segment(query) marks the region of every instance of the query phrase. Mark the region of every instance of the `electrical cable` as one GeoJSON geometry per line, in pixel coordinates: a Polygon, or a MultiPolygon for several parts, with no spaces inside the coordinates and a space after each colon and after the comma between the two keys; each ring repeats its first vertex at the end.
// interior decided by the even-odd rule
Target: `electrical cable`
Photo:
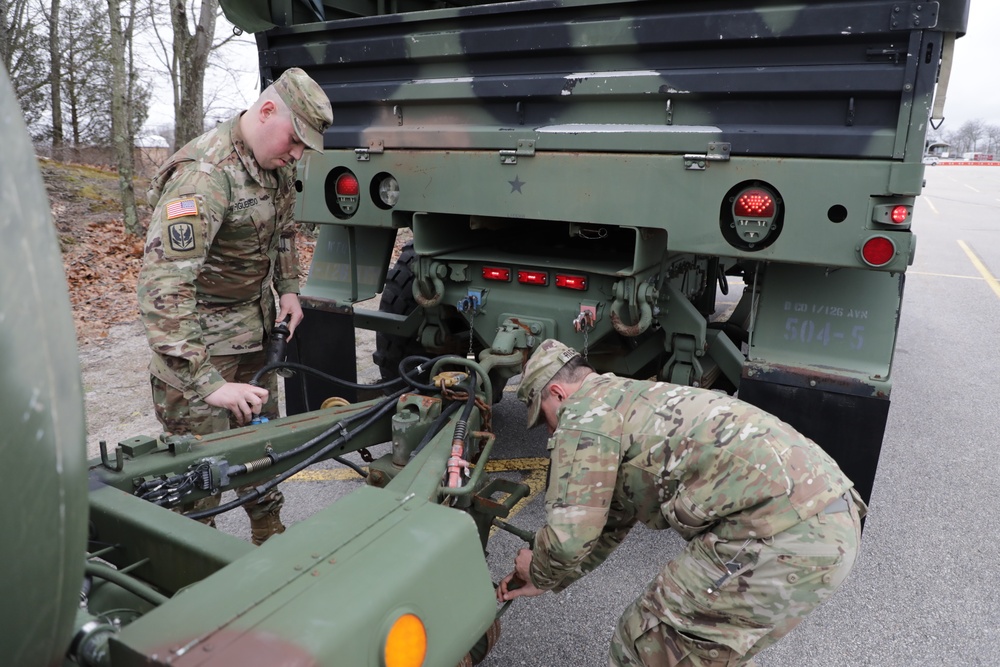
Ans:
{"type": "MultiPolygon", "coordinates": [[[[218,515],[241,506],[264,495],[280,483],[319,460],[334,448],[350,439],[351,434],[346,432],[289,469],[275,476],[248,494],[214,508],[188,513],[184,516],[198,520],[218,515]]],[[[395,402],[406,390],[398,391],[384,401],[378,404],[379,409],[356,430],[363,430],[369,427],[395,407],[395,402]]],[[[316,442],[340,429],[341,424],[339,423],[311,441],[316,442]]]]}

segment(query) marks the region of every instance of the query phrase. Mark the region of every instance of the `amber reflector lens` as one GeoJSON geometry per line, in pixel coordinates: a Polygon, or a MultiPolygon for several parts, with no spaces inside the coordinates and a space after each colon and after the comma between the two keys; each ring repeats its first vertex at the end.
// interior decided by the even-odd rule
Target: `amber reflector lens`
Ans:
{"type": "Polygon", "coordinates": [[[386,667],[422,667],[427,651],[427,640],[426,631],[421,620],[415,614],[404,614],[395,621],[389,632],[385,642],[384,655],[386,667]]]}

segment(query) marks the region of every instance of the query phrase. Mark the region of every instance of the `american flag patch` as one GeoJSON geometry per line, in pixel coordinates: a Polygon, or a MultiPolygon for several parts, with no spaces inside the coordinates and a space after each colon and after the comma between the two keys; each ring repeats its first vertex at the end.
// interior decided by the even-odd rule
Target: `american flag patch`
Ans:
{"type": "Polygon", "coordinates": [[[198,214],[197,202],[193,199],[182,199],[169,203],[166,208],[166,220],[198,214]]]}

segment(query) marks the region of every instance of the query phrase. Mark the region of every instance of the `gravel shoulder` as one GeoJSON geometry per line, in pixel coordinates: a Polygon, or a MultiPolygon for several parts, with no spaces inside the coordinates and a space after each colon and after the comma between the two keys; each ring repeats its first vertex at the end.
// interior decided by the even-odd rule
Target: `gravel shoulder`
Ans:
{"type": "MultiPolygon", "coordinates": [[[[148,369],[150,351],[141,321],[136,321],[110,326],[107,337],[100,342],[85,344],[79,348],[79,355],[85,401],[87,428],[87,458],[100,456],[99,442],[104,440],[110,453],[119,442],[141,435],[157,437],[162,431],[153,411],[148,369]]],[[[374,333],[364,330],[356,330],[356,348],[358,379],[361,383],[377,382],[378,372],[371,359],[374,348],[374,333]]],[[[356,304],[356,308],[378,308],[378,298],[356,304]]],[[[281,408],[284,415],[284,402],[281,396],[281,408]]]]}

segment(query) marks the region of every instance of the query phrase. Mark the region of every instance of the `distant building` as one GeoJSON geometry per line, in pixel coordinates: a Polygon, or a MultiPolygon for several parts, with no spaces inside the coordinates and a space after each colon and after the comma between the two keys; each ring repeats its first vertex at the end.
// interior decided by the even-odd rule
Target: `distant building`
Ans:
{"type": "Polygon", "coordinates": [[[135,149],[136,171],[150,177],[155,171],[171,154],[169,143],[162,136],[148,133],[136,137],[135,149]]]}
{"type": "Polygon", "coordinates": [[[950,157],[950,144],[944,142],[927,140],[925,148],[925,157],[930,157],[938,159],[942,159],[950,157]]]}

